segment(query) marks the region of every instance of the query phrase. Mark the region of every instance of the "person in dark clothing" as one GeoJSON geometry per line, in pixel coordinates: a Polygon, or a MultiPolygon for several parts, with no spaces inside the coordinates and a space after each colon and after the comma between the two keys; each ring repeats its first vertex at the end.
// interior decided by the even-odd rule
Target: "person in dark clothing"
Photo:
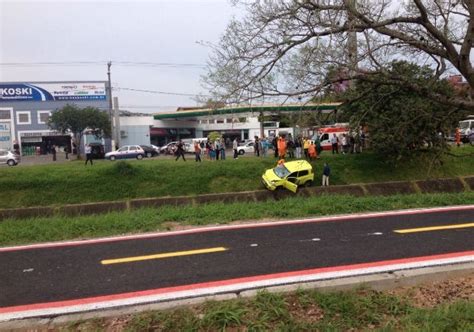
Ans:
{"type": "Polygon", "coordinates": [[[330,169],[329,165],[326,163],[324,164],[323,173],[322,182],[322,186],[329,186],[329,178],[331,170],[330,169]]]}
{"type": "Polygon", "coordinates": [[[70,148],[67,144],[64,149],[65,155],[65,159],[68,160],[69,160],[69,157],[68,156],[70,152],[70,148]]]}
{"type": "Polygon", "coordinates": [[[177,156],[175,160],[177,161],[181,156],[183,160],[186,161],[184,154],[184,150],[182,141],[180,140],[177,145],[176,156],[177,156]]]}
{"type": "Polygon", "coordinates": [[[90,145],[88,144],[86,144],[85,149],[86,158],[85,165],[90,161],[91,166],[93,165],[92,154],[92,149],[90,145]]]}
{"type": "Polygon", "coordinates": [[[275,158],[278,158],[279,157],[278,150],[278,138],[279,137],[275,136],[272,142],[274,149],[274,154],[275,158]]]}
{"type": "Polygon", "coordinates": [[[260,155],[260,141],[257,135],[256,137],[255,135],[254,140],[255,138],[254,147],[254,151],[256,156],[259,157],[260,155]]]}
{"type": "Polygon", "coordinates": [[[53,145],[51,147],[51,152],[53,157],[53,161],[56,161],[57,160],[56,155],[56,147],[57,146],[53,145]]]}
{"type": "Polygon", "coordinates": [[[20,147],[17,141],[15,140],[14,139],[13,149],[15,154],[20,155],[20,147]]]}

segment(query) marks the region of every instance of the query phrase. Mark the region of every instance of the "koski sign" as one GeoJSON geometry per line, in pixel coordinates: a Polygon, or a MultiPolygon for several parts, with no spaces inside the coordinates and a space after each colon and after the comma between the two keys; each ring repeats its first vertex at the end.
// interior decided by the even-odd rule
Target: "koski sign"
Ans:
{"type": "Polygon", "coordinates": [[[89,83],[46,83],[36,84],[24,83],[0,84],[0,102],[15,101],[64,101],[99,100],[106,100],[106,89],[105,82],[93,83],[89,83]]]}

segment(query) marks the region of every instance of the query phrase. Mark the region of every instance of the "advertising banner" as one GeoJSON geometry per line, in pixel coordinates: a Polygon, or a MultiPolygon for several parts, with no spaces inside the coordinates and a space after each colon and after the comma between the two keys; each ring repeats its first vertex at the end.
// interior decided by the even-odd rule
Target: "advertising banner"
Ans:
{"type": "Polygon", "coordinates": [[[89,83],[85,82],[86,83],[36,83],[32,84],[28,83],[0,83],[0,102],[25,101],[73,101],[96,100],[106,100],[106,89],[105,82],[93,82],[89,83]]]}
{"type": "Polygon", "coordinates": [[[7,149],[11,147],[11,127],[10,123],[2,122],[0,122],[0,148],[7,149]]]}

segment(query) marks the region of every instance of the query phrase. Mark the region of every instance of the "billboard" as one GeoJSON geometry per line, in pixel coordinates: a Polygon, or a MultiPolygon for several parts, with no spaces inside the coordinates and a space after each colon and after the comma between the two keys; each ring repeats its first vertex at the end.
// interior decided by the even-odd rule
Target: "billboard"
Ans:
{"type": "Polygon", "coordinates": [[[0,83],[0,102],[25,101],[77,101],[106,100],[106,87],[105,82],[59,83],[0,83]]]}

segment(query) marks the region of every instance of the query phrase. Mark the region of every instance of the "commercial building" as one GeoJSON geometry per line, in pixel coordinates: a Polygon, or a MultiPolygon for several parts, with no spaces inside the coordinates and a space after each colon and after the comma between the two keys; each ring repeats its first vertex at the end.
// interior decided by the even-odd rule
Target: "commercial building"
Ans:
{"type": "MultiPolygon", "coordinates": [[[[68,104],[74,104],[81,108],[91,106],[105,111],[109,110],[109,99],[106,81],[76,81],[72,82],[0,82],[0,148],[11,149],[16,141],[24,154],[40,150],[43,154],[53,145],[60,147],[71,146],[72,140],[71,135],[60,133],[49,128],[48,119],[52,113],[68,104]]],[[[85,143],[96,142],[104,145],[105,151],[111,151],[110,140],[97,139],[94,135],[84,135],[84,141],[76,145],[80,147],[85,143]]]]}

